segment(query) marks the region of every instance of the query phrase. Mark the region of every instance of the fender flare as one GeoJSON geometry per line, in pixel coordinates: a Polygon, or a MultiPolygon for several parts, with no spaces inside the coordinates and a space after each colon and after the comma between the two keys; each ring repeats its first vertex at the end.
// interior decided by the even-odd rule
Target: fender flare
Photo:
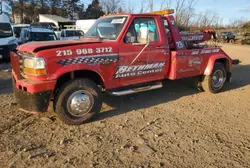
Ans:
{"type": "Polygon", "coordinates": [[[232,72],[232,60],[228,57],[224,55],[214,55],[210,57],[208,61],[208,63],[205,69],[204,74],[204,75],[208,76],[211,75],[214,67],[215,62],[222,60],[224,62],[225,60],[226,68],[227,72],[230,73],[232,72]]]}
{"type": "Polygon", "coordinates": [[[68,73],[74,72],[77,71],[91,71],[99,75],[105,87],[105,81],[103,77],[101,72],[102,72],[99,68],[95,67],[91,67],[84,65],[68,65],[67,68],[63,67],[58,70],[55,74],[54,73],[52,78],[56,79],[56,80],[60,78],[62,76],[68,73]]]}

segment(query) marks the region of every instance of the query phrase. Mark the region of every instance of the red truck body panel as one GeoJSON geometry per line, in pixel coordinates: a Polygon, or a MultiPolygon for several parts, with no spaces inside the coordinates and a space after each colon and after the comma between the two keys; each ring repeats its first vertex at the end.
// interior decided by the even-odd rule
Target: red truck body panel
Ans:
{"type": "MultiPolygon", "coordinates": [[[[215,61],[219,59],[224,59],[228,60],[229,64],[231,65],[232,61],[220,48],[216,47],[217,48],[209,48],[196,50],[192,50],[172,51],[171,54],[171,63],[170,70],[168,74],[168,78],[172,80],[196,76],[204,74],[205,75],[211,75],[215,61]]],[[[231,66],[229,66],[228,68],[227,66],[228,72],[231,72],[231,66]]]]}

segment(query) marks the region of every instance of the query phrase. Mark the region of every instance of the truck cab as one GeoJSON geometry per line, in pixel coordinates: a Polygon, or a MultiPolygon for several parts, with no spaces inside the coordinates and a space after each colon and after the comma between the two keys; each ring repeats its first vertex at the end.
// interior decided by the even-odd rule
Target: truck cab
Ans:
{"type": "Polygon", "coordinates": [[[218,37],[220,41],[228,43],[234,43],[235,41],[235,34],[234,34],[231,32],[229,31],[225,31],[227,32],[221,32],[218,36],[220,37],[218,37]]]}
{"type": "Polygon", "coordinates": [[[17,45],[17,41],[14,36],[13,30],[11,26],[10,21],[7,15],[3,14],[0,14],[0,61],[8,61],[10,58],[9,51],[11,51],[15,50],[18,44],[17,45]]]}
{"type": "Polygon", "coordinates": [[[173,10],[166,10],[152,13],[142,14],[128,14],[108,15],[97,20],[85,35],[84,39],[50,42],[42,43],[44,42],[29,43],[19,46],[16,53],[12,53],[12,62],[13,86],[17,101],[23,111],[31,113],[39,113],[47,111],[50,100],[53,100],[54,109],[61,120],[67,124],[72,124],[76,125],[84,123],[92,118],[99,113],[102,106],[102,92],[106,92],[115,96],[120,96],[150,90],[161,88],[163,86],[162,81],[166,79],[171,80],[175,80],[185,78],[194,78],[196,89],[213,93],[219,93],[223,88],[226,82],[231,81],[232,67],[233,63],[237,64],[239,61],[233,60],[220,48],[216,46],[211,47],[207,46],[201,46],[194,43],[195,39],[199,41],[208,40],[209,36],[198,34],[190,34],[188,38],[183,38],[178,29],[173,16],[173,10]],[[191,41],[194,46],[186,46],[191,41]]]}
{"type": "Polygon", "coordinates": [[[21,40],[20,36],[22,28],[27,28],[31,26],[28,24],[13,24],[12,26],[14,33],[15,36],[19,45],[20,44],[22,43],[21,40]]]}
{"type": "Polygon", "coordinates": [[[81,30],[71,29],[63,29],[60,34],[60,40],[66,40],[79,39],[83,38],[84,34],[85,33],[81,30]]]}
{"type": "Polygon", "coordinates": [[[20,36],[20,44],[23,44],[28,42],[41,41],[52,41],[57,40],[57,37],[53,30],[47,28],[35,27],[32,26],[28,27],[22,28],[20,36]]]}

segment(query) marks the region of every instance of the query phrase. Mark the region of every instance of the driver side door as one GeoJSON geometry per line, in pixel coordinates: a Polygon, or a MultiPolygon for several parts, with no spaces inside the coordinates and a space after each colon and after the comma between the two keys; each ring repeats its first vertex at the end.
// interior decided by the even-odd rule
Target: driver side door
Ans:
{"type": "Polygon", "coordinates": [[[115,78],[120,80],[120,84],[124,86],[160,80],[164,78],[166,58],[165,51],[158,46],[162,46],[162,42],[159,37],[159,32],[156,20],[152,17],[145,17],[141,18],[136,16],[131,23],[124,37],[124,38],[119,47],[119,66],[115,74],[115,78]]]}

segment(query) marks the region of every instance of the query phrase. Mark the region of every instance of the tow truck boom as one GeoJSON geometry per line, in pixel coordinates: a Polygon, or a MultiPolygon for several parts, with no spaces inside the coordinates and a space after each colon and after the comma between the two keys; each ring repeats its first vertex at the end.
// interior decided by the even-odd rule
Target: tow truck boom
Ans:
{"type": "Polygon", "coordinates": [[[197,33],[186,33],[188,34],[181,33],[181,37],[184,43],[192,44],[196,44],[201,43],[205,41],[207,41],[211,39],[216,39],[216,32],[212,30],[204,30],[203,32],[197,33]]]}

